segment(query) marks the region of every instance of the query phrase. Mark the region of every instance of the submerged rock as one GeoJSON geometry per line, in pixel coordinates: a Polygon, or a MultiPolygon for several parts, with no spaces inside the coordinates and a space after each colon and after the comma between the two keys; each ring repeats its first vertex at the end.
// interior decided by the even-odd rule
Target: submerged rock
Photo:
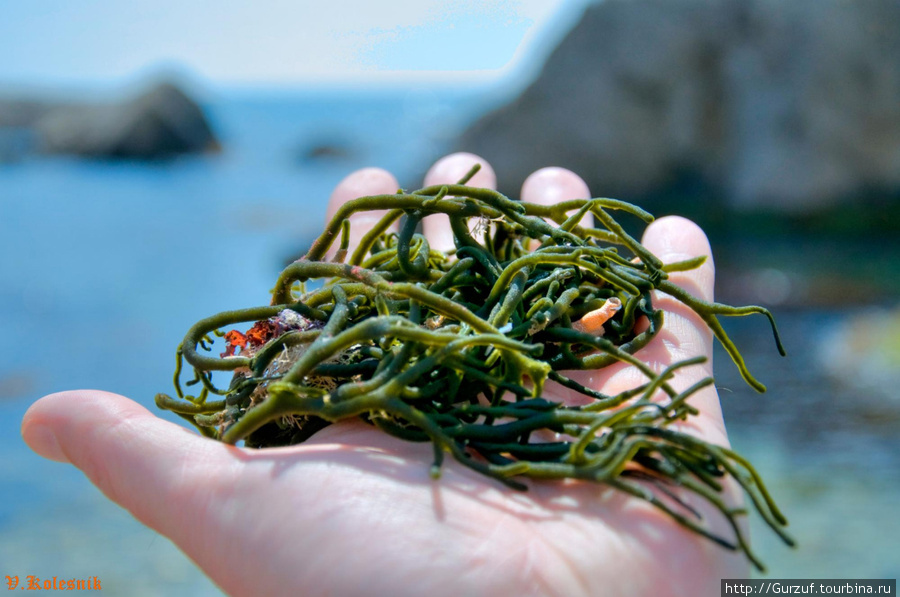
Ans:
{"type": "Polygon", "coordinates": [[[588,8],[580,22],[550,56],[537,80],[510,104],[481,119],[462,136],[459,148],[482,155],[495,166],[501,190],[517,194],[519,185],[532,170],[549,165],[565,166],[584,176],[593,192],[633,199],[658,209],[653,196],[703,197],[725,209],[761,209],[790,214],[815,213],[861,196],[900,198],[900,26],[900,4],[893,0],[849,2],[842,0],[606,0],[588,8]]]}
{"type": "Polygon", "coordinates": [[[297,162],[301,164],[315,164],[323,162],[345,162],[357,157],[358,151],[349,144],[338,140],[313,143],[302,147],[297,152],[297,162]]]}

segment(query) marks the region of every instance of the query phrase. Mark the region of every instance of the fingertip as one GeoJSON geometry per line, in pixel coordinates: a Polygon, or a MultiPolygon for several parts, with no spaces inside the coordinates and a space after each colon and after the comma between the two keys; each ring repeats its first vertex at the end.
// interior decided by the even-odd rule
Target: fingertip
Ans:
{"type": "MultiPolygon", "coordinates": [[[[524,202],[532,203],[549,206],[573,199],[583,199],[591,197],[590,191],[584,180],[572,171],[559,167],[546,167],[532,173],[523,183],[520,198],[524,202]]],[[[592,227],[594,222],[592,214],[586,213],[579,223],[583,227],[592,227]]],[[[532,248],[539,246],[539,242],[532,241],[532,248]]],[[[549,223],[554,224],[550,218],[545,218],[549,223]]]]}
{"type": "Polygon", "coordinates": [[[182,453],[200,450],[204,439],[184,428],[156,416],[143,406],[121,395],[97,390],[77,390],[55,393],[42,398],[30,407],[23,418],[21,429],[23,439],[38,454],[54,460],[71,463],[83,471],[96,482],[96,470],[108,468],[109,461],[135,462],[153,452],[155,462],[179,459],[182,453]]]}
{"type": "Polygon", "coordinates": [[[562,167],[546,167],[532,173],[523,183],[521,193],[521,200],[523,201],[545,205],[551,205],[573,199],[591,198],[588,186],[583,179],[573,172],[562,167]]]}
{"type": "Polygon", "coordinates": [[[383,169],[374,167],[368,167],[353,172],[340,181],[329,198],[328,211],[328,219],[332,217],[342,205],[349,201],[363,196],[381,194],[393,194],[398,190],[399,184],[394,176],[389,172],[383,169]]]}
{"type": "Polygon", "coordinates": [[[692,285],[690,291],[705,301],[713,301],[715,270],[710,244],[704,231],[692,221],[680,216],[666,216],[656,220],[649,225],[643,234],[642,243],[647,249],[667,264],[703,256],[707,259],[698,268],[684,272],[677,272],[670,274],[670,280],[681,286],[692,285]]]}
{"type": "MultiPolygon", "coordinates": [[[[464,152],[458,152],[444,157],[437,161],[426,173],[424,181],[425,186],[452,184],[456,183],[466,175],[475,164],[480,164],[481,168],[466,184],[470,186],[483,188],[496,189],[496,174],[488,162],[475,154],[464,152]]],[[[422,229],[432,248],[442,251],[452,250],[455,245],[449,218],[443,214],[435,214],[422,219],[422,229]]]]}
{"type": "Polygon", "coordinates": [[[89,390],[78,390],[54,393],[41,398],[29,407],[23,418],[21,432],[23,439],[30,448],[43,457],[60,462],[72,463],[71,453],[70,436],[78,437],[86,424],[104,424],[105,420],[117,416],[122,417],[129,416],[131,412],[149,414],[145,408],[124,397],[106,392],[89,390]]]}
{"type": "Polygon", "coordinates": [[[642,242],[644,246],[665,262],[669,263],[702,255],[711,256],[711,250],[707,237],[701,228],[691,220],[680,216],[666,216],[655,220],[649,225],[644,233],[642,242]]]}
{"type": "Polygon", "coordinates": [[[480,164],[481,168],[466,184],[470,186],[483,188],[496,189],[496,175],[490,164],[479,156],[466,152],[457,152],[439,159],[426,173],[424,181],[425,187],[440,184],[453,184],[459,181],[476,164],[480,164]]]}
{"type": "Polygon", "coordinates": [[[22,438],[31,450],[44,458],[58,462],[68,463],[69,460],[60,446],[52,427],[41,421],[40,415],[36,412],[39,408],[40,401],[30,407],[23,418],[21,429],[22,438]]]}
{"type": "MultiPolygon", "coordinates": [[[[352,200],[366,196],[392,194],[396,193],[399,187],[397,179],[389,172],[380,168],[371,167],[358,170],[345,177],[335,188],[329,199],[326,215],[326,223],[331,221],[343,205],[352,200]]],[[[385,214],[387,210],[372,210],[352,214],[348,219],[351,223],[350,232],[350,246],[351,250],[356,247],[366,232],[374,226],[385,214]]],[[[335,243],[327,253],[326,258],[332,258],[338,249],[335,243]]],[[[389,230],[396,230],[395,222],[389,230]]]]}
{"type": "MultiPolygon", "coordinates": [[[[43,457],[60,462],[71,462],[67,447],[66,436],[84,420],[90,421],[98,399],[102,401],[113,400],[128,400],[123,397],[105,392],[88,390],[78,390],[54,393],[41,398],[29,407],[23,418],[21,432],[24,440],[29,447],[43,457]]],[[[146,410],[132,402],[135,407],[146,410]]]]}

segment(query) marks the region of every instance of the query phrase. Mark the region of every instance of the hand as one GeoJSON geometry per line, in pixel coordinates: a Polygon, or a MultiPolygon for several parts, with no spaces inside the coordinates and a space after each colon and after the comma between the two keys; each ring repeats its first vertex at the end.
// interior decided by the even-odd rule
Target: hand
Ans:
{"type": "MultiPolygon", "coordinates": [[[[360,422],[344,422],[328,427],[300,446],[255,451],[213,442],[164,419],[125,397],[89,389],[51,395],[36,402],[25,415],[21,433],[31,448],[44,457],[76,465],[110,498],[147,525],[171,539],[225,591],[233,595],[561,595],[696,595],[717,593],[720,578],[746,577],[748,570],[743,554],[730,552],[685,529],[648,504],[598,484],[533,482],[523,494],[446,459],[441,480],[430,479],[431,445],[402,442],[360,422]]],[[[659,371],[672,362],[712,352],[712,335],[695,314],[670,297],[658,294],[654,303],[667,311],[663,331],[637,355],[659,371]]],[[[642,243],[665,262],[711,254],[705,235],[694,223],[669,216],[651,224],[642,243]]],[[[561,169],[543,169],[530,177],[522,190],[522,200],[545,203],[589,196],[587,187],[576,175],[561,169]]],[[[328,212],[358,196],[395,192],[399,183],[388,172],[368,168],[350,175],[334,190],[328,212]]],[[[683,427],[710,442],[728,445],[716,389],[710,385],[690,399],[701,412],[683,427]]],[[[633,368],[620,365],[582,373],[581,382],[611,394],[645,381],[633,368]]],[[[712,300],[714,269],[711,257],[699,269],[670,275],[672,280],[702,299],[712,300]]],[[[427,175],[425,184],[456,182],[477,157],[458,153],[439,161],[427,175]]],[[[422,222],[434,248],[445,248],[450,237],[448,223],[433,215],[422,222]]],[[[681,390],[712,373],[710,364],[679,369],[671,385],[681,390]]],[[[480,160],[484,167],[469,184],[494,186],[493,170],[480,160]]],[[[351,228],[356,238],[374,220],[362,213],[351,228]]],[[[715,512],[703,509],[720,535],[731,536],[715,512]]],[[[555,399],[566,399],[563,388],[547,386],[555,399]]],[[[741,498],[732,486],[727,497],[735,505],[741,498]]]]}

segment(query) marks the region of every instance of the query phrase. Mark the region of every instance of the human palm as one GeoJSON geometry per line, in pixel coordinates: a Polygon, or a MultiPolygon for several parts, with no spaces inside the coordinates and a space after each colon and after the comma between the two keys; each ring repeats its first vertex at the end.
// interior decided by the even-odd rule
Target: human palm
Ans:
{"type": "MultiPolygon", "coordinates": [[[[356,420],[329,426],[300,446],[255,451],[214,442],[158,417],[128,398],[97,391],[75,391],[45,397],[30,408],[21,427],[26,442],[41,455],[77,466],[112,500],[129,510],[137,519],[171,539],[225,591],[233,595],[703,595],[718,591],[719,579],[746,576],[745,559],[682,527],[652,506],[602,485],[575,481],[529,482],[528,492],[517,492],[448,459],[437,482],[430,477],[431,445],[403,442],[356,420]]],[[[657,294],[656,305],[667,310],[663,331],[636,355],[656,369],[695,355],[711,356],[712,336],[698,317],[672,298],[657,294]]],[[[710,254],[706,238],[696,225],[680,218],[662,218],[648,227],[643,243],[666,262],[710,254]]],[[[583,182],[570,172],[550,168],[534,174],[523,187],[522,200],[547,203],[588,195],[583,182]]],[[[690,399],[700,412],[681,428],[708,441],[728,445],[715,388],[709,385],[690,399]]],[[[383,170],[366,169],[346,178],[333,193],[329,211],[358,196],[396,191],[397,181],[383,170]]],[[[580,382],[611,395],[644,382],[642,373],[621,364],[598,371],[578,373],[580,382]]],[[[711,300],[714,274],[711,258],[700,269],[671,275],[671,279],[702,299],[711,300]]],[[[471,166],[474,156],[459,154],[441,160],[429,173],[426,184],[454,182],[471,166]]],[[[710,364],[679,369],[670,385],[682,390],[712,372],[710,364]]],[[[423,223],[433,246],[446,247],[450,228],[434,216],[423,223]]],[[[703,504],[695,504],[715,531],[728,537],[725,521],[703,504]]],[[[563,388],[547,384],[547,398],[566,401],[576,399],[563,388]]],[[[358,214],[351,229],[356,239],[372,221],[370,214],[358,214]]],[[[493,187],[492,171],[486,165],[470,184],[493,187]]],[[[741,498],[731,485],[726,498],[735,505],[741,498]]]]}

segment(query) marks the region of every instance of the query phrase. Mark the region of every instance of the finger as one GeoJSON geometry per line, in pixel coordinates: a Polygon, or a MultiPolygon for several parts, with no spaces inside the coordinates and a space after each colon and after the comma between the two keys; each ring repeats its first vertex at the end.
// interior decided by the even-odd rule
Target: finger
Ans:
{"type": "MultiPolygon", "coordinates": [[[[586,183],[576,174],[566,169],[558,167],[548,167],[536,171],[527,178],[523,184],[520,197],[522,201],[532,203],[549,206],[573,199],[590,198],[590,192],[586,183]]],[[[593,227],[593,214],[586,214],[581,221],[581,226],[593,227]]],[[[536,250],[540,245],[540,241],[532,239],[529,244],[530,250],[536,250]]],[[[549,218],[545,218],[550,224],[558,225],[549,218]]]]}
{"type": "MultiPolygon", "coordinates": [[[[681,369],[673,382],[676,389],[682,390],[694,383],[712,375],[713,334],[703,320],[689,308],[672,297],[661,292],[654,292],[654,307],[665,311],[664,326],[658,337],[641,353],[641,357],[669,364],[697,356],[706,356],[706,364],[681,369]]],[[[701,300],[712,301],[714,297],[715,268],[709,243],[703,231],[691,221],[677,216],[669,216],[654,221],[645,231],[642,244],[666,264],[702,256],[707,258],[699,268],[669,274],[669,280],[701,300]]],[[[712,385],[692,396],[690,403],[700,410],[700,414],[685,428],[715,443],[728,443],[717,391],[712,385]]]]}
{"type": "MultiPolygon", "coordinates": [[[[681,302],[661,292],[653,292],[653,307],[664,311],[664,324],[657,336],[646,346],[634,355],[657,373],[678,362],[698,356],[707,357],[705,363],[679,369],[668,384],[676,391],[682,391],[712,375],[713,334],[699,316],[681,302]]],[[[665,263],[672,263],[700,256],[707,258],[703,265],[691,271],[671,273],[668,279],[704,301],[713,300],[714,268],[709,244],[703,231],[690,221],[679,217],[667,217],[654,221],[645,232],[642,244],[665,263]]],[[[711,384],[692,395],[688,402],[700,411],[698,415],[677,426],[711,442],[728,445],[717,392],[711,384]]],[[[611,395],[637,387],[649,381],[647,375],[636,368],[620,362],[599,370],[566,372],[568,376],[582,384],[611,395]]],[[[560,395],[569,403],[585,404],[586,398],[576,393],[560,391],[560,395]]]]}
{"type": "MultiPolygon", "coordinates": [[[[481,169],[468,182],[468,186],[496,189],[496,176],[491,166],[482,157],[469,153],[462,152],[449,155],[439,160],[430,168],[425,177],[424,186],[430,186],[440,184],[456,184],[476,163],[481,165],[481,169]]],[[[429,242],[431,248],[442,251],[452,250],[455,246],[449,218],[443,214],[435,214],[423,219],[423,232],[429,242]]]]}
{"type": "MultiPolygon", "coordinates": [[[[692,270],[670,273],[668,279],[702,301],[713,301],[715,269],[709,243],[703,231],[691,221],[676,215],[655,220],[645,231],[642,242],[645,247],[667,264],[705,256],[704,264],[692,270]]],[[[712,371],[712,332],[696,313],[675,299],[657,291],[654,302],[655,306],[668,312],[665,329],[679,341],[670,347],[675,357],[681,359],[702,355],[710,358],[705,367],[709,375],[712,371]]]]}
{"type": "MultiPolygon", "coordinates": [[[[558,167],[548,167],[536,171],[529,176],[522,185],[521,201],[549,206],[573,199],[591,198],[591,194],[587,185],[578,175],[566,169],[558,167]]],[[[590,213],[582,219],[581,225],[586,226],[593,226],[593,217],[590,213]]]]}
{"type": "MultiPolygon", "coordinates": [[[[183,545],[190,539],[185,536],[186,529],[193,528],[190,523],[201,519],[209,500],[196,499],[196,479],[223,480],[234,467],[227,464],[233,460],[228,453],[237,449],[204,439],[179,426],[156,417],[142,406],[124,397],[105,392],[85,390],[54,394],[41,399],[30,407],[24,416],[21,430],[24,441],[40,456],[75,465],[108,497],[132,513],[138,520],[183,545]]],[[[220,484],[205,483],[207,490],[220,484]]]]}
{"type": "MultiPolygon", "coordinates": [[[[534,172],[524,181],[521,192],[521,201],[549,206],[572,199],[591,197],[586,183],[576,174],[566,169],[557,167],[547,167],[534,172]]],[[[580,370],[566,371],[565,375],[578,383],[597,390],[603,390],[611,377],[625,367],[621,365],[615,365],[599,370],[580,370]]],[[[592,403],[592,399],[576,391],[567,389],[554,383],[549,383],[548,388],[552,394],[568,406],[577,406],[592,403]]],[[[530,245],[532,250],[536,249],[541,243],[534,239],[530,245]]],[[[581,221],[586,224],[592,221],[592,216],[589,215],[581,221]]]]}
{"type": "MultiPolygon", "coordinates": [[[[347,202],[360,197],[383,194],[392,194],[397,192],[399,184],[392,174],[380,168],[366,168],[351,173],[338,184],[330,197],[326,214],[326,222],[330,222],[341,207],[347,202]]],[[[350,222],[349,253],[352,254],[362,238],[385,214],[388,210],[375,210],[353,213],[349,218],[350,222]]],[[[326,254],[326,259],[330,260],[337,252],[340,241],[336,241],[326,254]]],[[[394,222],[388,231],[397,231],[398,222],[394,222]]]]}
{"type": "Polygon", "coordinates": [[[704,264],[697,268],[686,272],[673,272],[668,279],[704,301],[712,301],[714,297],[714,287],[715,269],[710,246],[705,234],[699,227],[690,220],[677,216],[669,216],[655,220],[645,231],[642,242],[646,248],[656,255],[666,264],[702,256],[707,258],[704,264]]]}
{"type": "MultiPolygon", "coordinates": [[[[658,358],[670,364],[694,356],[705,356],[707,360],[704,365],[680,369],[670,384],[678,390],[683,390],[704,378],[711,377],[713,372],[713,334],[704,321],[688,307],[665,293],[654,291],[653,296],[654,307],[665,310],[663,329],[650,345],[638,353],[639,358],[653,359],[658,358]]],[[[702,265],[692,270],[669,273],[669,280],[699,299],[709,302],[714,300],[715,267],[709,242],[701,228],[689,220],[674,215],[656,220],[646,229],[641,243],[665,263],[672,263],[701,256],[706,258],[702,265]]],[[[686,421],[672,424],[675,428],[717,445],[730,447],[717,390],[710,384],[690,397],[688,402],[700,412],[686,421]]],[[[743,507],[743,495],[733,478],[725,482],[724,500],[736,508],[743,507]]],[[[740,523],[743,533],[747,533],[746,519],[740,523]]]]}
{"type": "MultiPolygon", "coordinates": [[[[566,169],[557,167],[547,167],[534,172],[524,181],[521,192],[521,201],[549,206],[572,199],[590,197],[590,192],[586,183],[576,174],[566,169]]],[[[564,372],[566,376],[578,383],[597,390],[604,390],[610,379],[625,367],[621,365],[615,365],[599,370],[576,370],[564,372]]],[[[568,406],[578,406],[592,403],[592,399],[579,392],[565,388],[555,383],[548,383],[548,390],[558,399],[568,406]]],[[[532,250],[536,249],[541,243],[534,239],[529,245],[532,250]]],[[[588,215],[581,221],[586,224],[592,223],[592,216],[588,215]]]]}

